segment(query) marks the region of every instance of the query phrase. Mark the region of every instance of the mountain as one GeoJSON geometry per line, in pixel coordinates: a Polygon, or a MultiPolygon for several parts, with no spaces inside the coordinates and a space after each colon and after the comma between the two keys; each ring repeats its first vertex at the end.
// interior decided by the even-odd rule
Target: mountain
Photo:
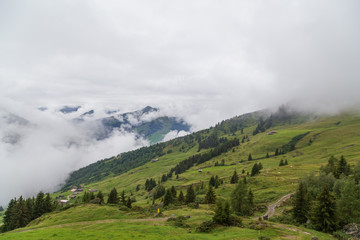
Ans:
{"type": "Polygon", "coordinates": [[[159,109],[148,106],[138,111],[117,114],[111,113],[111,116],[97,120],[103,127],[96,134],[96,138],[99,140],[104,139],[108,137],[112,134],[115,129],[119,129],[130,132],[135,132],[140,136],[145,138],[149,140],[151,144],[159,142],[171,131],[181,131],[190,132],[190,125],[183,120],[174,117],[162,116],[156,113],[160,113],[159,109]]]}
{"type": "MultiPolygon", "coordinates": [[[[335,239],[332,235],[301,226],[292,221],[291,210],[294,201],[289,197],[296,191],[299,179],[308,179],[312,181],[310,193],[316,195],[321,189],[317,180],[319,175],[323,182],[334,185],[333,195],[338,197],[342,195],[343,187],[348,178],[356,181],[360,175],[360,166],[357,162],[360,157],[360,114],[350,112],[334,115],[322,115],[297,112],[284,108],[279,108],[276,112],[260,111],[239,116],[220,122],[213,127],[178,138],[114,156],[97,162],[73,172],[61,191],[52,194],[53,198],[63,195],[62,199],[70,199],[66,206],[33,221],[24,229],[7,233],[0,236],[10,239],[43,238],[57,239],[67,234],[78,239],[120,238],[127,239],[141,239],[145,237],[151,239],[308,239],[314,237],[321,239],[335,239]],[[210,223],[218,210],[215,204],[207,204],[205,200],[211,182],[216,181],[213,188],[217,201],[232,201],[232,194],[238,185],[230,183],[235,170],[241,183],[246,182],[247,190],[251,189],[255,206],[251,209],[250,216],[237,216],[238,226],[230,226],[210,223]],[[69,189],[83,184],[84,191],[94,190],[101,190],[107,200],[111,190],[116,188],[120,196],[121,191],[132,203],[132,209],[125,207],[121,201],[117,204],[107,204],[83,203],[84,192],[74,195],[69,189]],[[176,201],[164,207],[166,192],[174,187],[177,198],[181,191],[185,195],[191,184],[196,194],[195,203],[184,204],[176,201]],[[325,176],[333,155],[336,160],[332,160],[337,167],[343,158],[351,171],[349,176],[343,175],[337,179],[330,173],[325,176]],[[259,221],[266,213],[267,205],[272,212],[263,220],[259,221]],[[254,165],[262,165],[261,170],[254,171],[254,165]],[[203,230],[209,233],[199,233],[203,230]]],[[[314,198],[309,206],[319,206],[314,198]]],[[[232,206],[230,211],[235,214],[232,206]]]]}

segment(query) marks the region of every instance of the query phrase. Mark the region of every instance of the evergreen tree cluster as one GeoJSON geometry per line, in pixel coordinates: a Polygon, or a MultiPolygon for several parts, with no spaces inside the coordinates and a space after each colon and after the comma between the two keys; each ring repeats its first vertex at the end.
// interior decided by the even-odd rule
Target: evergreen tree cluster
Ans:
{"type": "Polygon", "coordinates": [[[14,198],[10,200],[7,210],[5,212],[3,219],[3,225],[1,229],[2,232],[10,231],[17,228],[24,227],[31,221],[39,217],[45,213],[50,212],[54,210],[56,206],[49,194],[44,194],[43,192],[39,192],[35,198],[30,198],[24,199],[21,195],[19,199],[14,198]]]}
{"type": "Polygon", "coordinates": [[[160,144],[155,144],[148,147],[145,147],[124,153],[119,156],[113,157],[96,162],[71,173],[64,186],[61,190],[67,190],[74,186],[81,184],[86,184],[104,179],[110,175],[118,175],[127,171],[134,168],[141,166],[155,158],[159,157],[164,155],[163,150],[166,146],[166,143],[158,143],[160,144]]]}
{"type": "Polygon", "coordinates": [[[237,214],[243,216],[250,215],[253,213],[254,201],[254,196],[251,190],[252,189],[248,189],[247,184],[243,181],[239,181],[231,195],[231,206],[233,211],[237,214]]]}
{"type": "Polygon", "coordinates": [[[145,190],[150,191],[157,186],[155,179],[151,178],[150,179],[146,179],[145,186],[145,190]]]}
{"type": "Polygon", "coordinates": [[[222,143],[226,142],[229,139],[225,138],[220,138],[220,139],[216,136],[218,135],[214,133],[204,139],[199,139],[198,144],[199,144],[199,148],[198,151],[200,151],[202,149],[206,149],[213,148],[218,146],[222,143]]]}
{"type": "Polygon", "coordinates": [[[263,168],[262,164],[261,163],[260,161],[259,163],[255,163],[252,168],[251,172],[251,176],[256,176],[254,175],[260,174],[260,170],[264,169],[263,168]]]}
{"type": "Polygon", "coordinates": [[[209,186],[211,186],[217,188],[222,184],[223,184],[223,180],[222,180],[217,176],[219,175],[214,176],[216,177],[212,176],[209,181],[209,186]]]}
{"type": "Polygon", "coordinates": [[[241,143],[244,143],[245,141],[249,142],[250,141],[250,137],[249,139],[248,135],[245,136],[244,135],[241,141],[241,143]]]}
{"type": "Polygon", "coordinates": [[[237,183],[239,181],[239,177],[235,169],[234,172],[230,180],[230,183],[233,184],[237,183]]]}
{"type": "Polygon", "coordinates": [[[348,176],[350,173],[350,166],[345,159],[344,156],[341,156],[339,160],[333,156],[331,156],[326,166],[321,168],[321,171],[325,173],[326,174],[332,173],[332,174],[335,178],[339,179],[342,174],[346,176],[348,176]]]}
{"type": "Polygon", "coordinates": [[[344,158],[342,157],[343,160],[338,161],[333,157],[331,157],[327,166],[322,168],[322,173],[318,176],[310,176],[302,179],[299,184],[293,201],[292,217],[298,224],[310,224],[311,227],[317,230],[330,233],[342,228],[345,225],[351,223],[356,223],[360,224],[360,188],[356,182],[355,173],[357,168],[355,167],[353,176],[346,176],[344,172],[339,173],[344,177],[338,179],[334,177],[334,172],[340,171],[336,169],[343,169],[346,173],[351,172],[344,158]],[[342,168],[339,166],[341,161],[342,168]]]}
{"type": "Polygon", "coordinates": [[[285,162],[282,158],[279,163],[279,166],[283,166],[288,165],[288,162],[286,158],[285,160],[285,162]]]}
{"type": "Polygon", "coordinates": [[[185,160],[182,161],[173,168],[170,171],[170,173],[180,174],[184,172],[196,164],[200,164],[210,160],[211,159],[222,154],[239,145],[239,139],[235,138],[231,140],[227,140],[219,145],[208,152],[200,154],[194,155],[185,160]]]}

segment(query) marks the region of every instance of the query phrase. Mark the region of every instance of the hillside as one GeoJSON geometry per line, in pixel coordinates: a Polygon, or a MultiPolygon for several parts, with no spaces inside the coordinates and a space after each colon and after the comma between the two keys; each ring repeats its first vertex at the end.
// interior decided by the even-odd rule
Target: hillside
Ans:
{"type": "MultiPolygon", "coordinates": [[[[20,229],[0,235],[3,239],[38,239],[42,238],[67,239],[71,236],[76,239],[125,238],[139,239],[145,237],[152,239],[164,238],[169,239],[256,239],[263,235],[273,239],[311,239],[314,235],[320,239],[333,239],[330,235],[305,228],[268,221],[258,222],[257,218],[265,213],[267,205],[296,190],[299,179],[311,173],[318,174],[320,166],[326,164],[330,156],[339,157],[343,155],[352,167],[360,158],[360,115],[352,113],[344,113],[333,116],[318,116],[289,112],[281,108],[276,114],[258,112],[237,117],[224,121],[211,128],[163,143],[140,149],[100,161],[74,172],[70,177],[61,192],[51,194],[55,198],[62,194],[67,198],[71,196],[70,187],[85,184],[84,189],[100,189],[105,195],[105,200],[114,187],[120,192],[124,190],[125,194],[132,199],[133,210],[128,210],[125,206],[81,204],[82,192],[70,201],[65,209],[55,211],[33,221],[24,229],[20,229]],[[218,199],[229,199],[235,185],[229,182],[235,169],[241,180],[246,177],[248,185],[252,190],[256,207],[253,216],[242,218],[243,227],[218,227],[210,233],[199,233],[194,230],[204,221],[212,219],[216,207],[211,204],[204,204],[205,195],[210,177],[217,176],[224,183],[214,190],[218,199]],[[162,201],[162,197],[153,200],[154,191],[145,190],[145,181],[152,178],[158,182],[162,180],[161,185],[167,189],[174,185],[177,192],[183,191],[185,193],[188,186],[193,184],[196,192],[196,201],[200,203],[198,208],[191,205],[170,205],[170,207],[160,207],[163,215],[159,218],[153,218],[162,201]],[[184,221],[187,227],[180,227],[164,220],[172,216],[191,216],[184,221]],[[261,162],[263,168],[258,175],[250,177],[253,166],[261,162]],[[227,150],[224,146],[234,139],[238,139],[240,144],[227,150]],[[190,159],[206,159],[193,161],[176,174],[176,166],[183,166],[190,159]],[[280,160],[288,161],[288,166],[279,166],[280,160]],[[284,154],[275,155],[278,150],[284,154]]],[[[275,215],[279,215],[284,208],[276,209],[275,215]]]]}

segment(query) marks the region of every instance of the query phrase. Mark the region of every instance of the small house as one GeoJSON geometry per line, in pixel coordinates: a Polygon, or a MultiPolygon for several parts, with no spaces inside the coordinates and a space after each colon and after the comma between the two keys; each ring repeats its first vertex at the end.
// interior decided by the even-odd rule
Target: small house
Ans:
{"type": "Polygon", "coordinates": [[[277,133],[277,131],[273,130],[269,132],[268,131],[267,135],[272,135],[277,133]]]}
{"type": "Polygon", "coordinates": [[[202,169],[198,169],[198,172],[201,173],[204,171],[202,169]]]}
{"type": "Polygon", "coordinates": [[[156,162],[160,160],[157,158],[156,159],[152,159],[152,162],[156,162]]]}
{"type": "Polygon", "coordinates": [[[89,192],[97,192],[99,190],[97,189],[89,189],[89,192]]]}

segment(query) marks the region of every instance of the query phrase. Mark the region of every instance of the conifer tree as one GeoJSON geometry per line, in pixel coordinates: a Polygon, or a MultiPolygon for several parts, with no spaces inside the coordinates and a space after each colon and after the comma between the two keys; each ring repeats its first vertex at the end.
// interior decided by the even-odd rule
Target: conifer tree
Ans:
{"type": "Polygon", "coordinates": [[[28,198],[27,200],[26,198],[26,203],[28,211],[30,215],[30,220],[33,220],[34,218],[34,198],[28,198]]]}
{"type": "Polygon", "coordinates": [[[292,210],[293,217],[296,222],[302,224],[306,223],[306,222],[308,218],[310,205],[309,198],[306,185],[301,181],[298,186],[296,193],[295,192],[294,206],[292,210]]]}
{"type": "Polygon", "coordinates": [[[243,168],[242,173],[243,174],[245,174],[245,170],[243,168]]]}
{"type": "Polygon", "coordinates": [[[44,208],[44,194],[41,190],[37,195],[35,200],[34,209],[34,218],[38,218],[39,217],[44,213],[45,213],[44,208]]]}
{"type": "Polygon", "coordinates": [[[187,189],[187,193],[185,199],[185,203],[187,204],[195,201],[195,198],[196,196],[192,185],[189,185],[187,189]]]}
{"type": "Polygon", "coordinates": [[[262,164],[261,163],[260,161],[258,164],[258,170],[262,170],[263,168],[262,164]]]}
{"type": "Polygon", "coordinates": [[[284,164],[284,165],[288,165],[288,162],[286,158],[284,164]]]}
{"type": "Polygon", "coordinates": [[[317,199],[317,202],[314,207],[311,216],[311,222],[315,229],[321,231],[330,233],[336,230],[337,226],[336,205],[335,197],[332,194],[329,190],[327,186],[324,186],[321,193],[320,194],[317,199]]]}
{"type": "Polygon", "coordinates": [[[212,204],[216,202],[216,196],[214,191],[211,185],[210,185],[205,197],[205,203],[208,204],[212,204]]]}
{"type": "Polygon", "coordinates": [[[234,170],[234,172],[231,178],[230,183],[233,184],[237,183],[239,179],[238,175],[237,174],[236,170],[234,170]]]}
{"type": "Polygon", "coordinates": [[[14,225],[15,228],[25,227],[30,221],[31,219],[31,217],[26,205],[26,203],[22,196],[21,195],[15,207],[15,213],[13,217],[14,225]]]}
{"type": "Polygon", "coordinates": [[[259,168],[257,163],[256,162],[253,166],[252,170],[251,171],[251,176],[254,176],[260,173],[259,168]]]}
{"type": "Polygon", "coordinates": [[[167,189],[165,194],[163,202],[164,206],[167,206],[173,202],[173,195],[171,191],[172,190],[167,189]]]}
{"type": "Polygon", "coordinates": [[[252,208],[254,205],[254,196],[251,189],[249,189],[247,197],[247,200],[250,208],[252,208]]]}
{"type": "Polygon", "coordinates": [[[123,205],[126,205],[126,198],[124,190],[123,190],[121,194],[121,201],[123,205]]]}
{"type": "Polygon", "coordinates": [[[342,191],[341,190],[341,195],[338,201],[337,202],[337,210],[341,225],[345,225],[351,223],[355,223],[353,222],[359,223],[360,221],[360,189],[358,185],[355,181],[349,180],[345,185],[342,191]]]}
{"type": "Polygon", "coordinates": [[[284,162],[283,159],[281,159],[279,165],[280,166],[284,166],[284,162]]]}
{"type": "Polygon", "coordinates": [[[215,178],[216,177],[212,176],[209,181],[209,185],[215,187],[216,181],[215,182],[215,178]]]}
{"type": "Polygon", "coordinates": [[[250,211],[249,200],[248,202],[247,195],[248,195],[247,186],[241,181],[239,181],[231,195],[231,204],[233,211],[240,215],[248,215],[250,211]]]}
{"type": "Polygon", "coordinates": [[[230,215],[231,214],[230,209],[230,205],[228,201],[227,200],[224,204],[220,201],[217,201],[215,210],[215,214],[213,218],[213,221],[218,224],[225,225],[227,226],[231,224],[231,220],[230,215]]]}
{"type": "Polygon", "coordinates": [[[2,232],[4,232],[12,230],[16,228],[14,220],[14,217],[16,213],[16,208],[17,202],[16,197],[15,199],[11,199],[6,210],[4,215],[3,220],[2,232]]]}
{"type": "Polygon", "coordinates": [[[174,186],[171,187],[172,198],[175,199],[176,199],[177,195],[177,192],[174,186]]]}
{"type": "Polygon", "coordinates": [[[47,193],[45,198],[44,201],[43,209],[45,213],[51,212],[53,210],[53,206],[51,198],[49,193],[47,193]]]}
{"type": "Polygon", "coordinates": [[[248,157],[248,161],[254,160],[253,159],[251,153],[250,153],[248,157]]]}
{"type": "Polygon", "coordinates": [[[107,203],[112,204],[117,204],[119,201],[118,194],[116,188],[113,188],[110,193],[109,196],[107,203]]]}
{"type": "Polygon", "coordinates": [[[132,203],[130,198],[129,196],[126,202],[125,206],[131,209],[132,207],[132,203]]]}
{"type": "Polygon", "coordinates": [[[102,192],[103,191],[99,191],[96,197],[99,199],[99,204],[102,204],[104,201],[104,196],[102,192]]]}
{"type": "Polygon", "coordinates": [[[270,157],[268,152],[266,155],[266,158],[269,158],[270,157]]]}
{"type": "Polygon", "coordinates": [[[185,199],[184,198],[183,192],[181,190],[178,197],[178,202],[181,203],[183,203],[185,199]]]}
{"type": "Polygon", "coordinates": [[[350,168],[345,159],[343,155],[342,155],[339,162],[338,163],[336,167],[335,174],[333,175],[337,178],[339,178],[341,174],[343,174],[347,176],[350,174],[350,168]]]}
{"type": "Polygon", "coordinates": [[[243,182],[245,184],[247,184],[247,180],[245,176],[244,175],[243,182]]]}

